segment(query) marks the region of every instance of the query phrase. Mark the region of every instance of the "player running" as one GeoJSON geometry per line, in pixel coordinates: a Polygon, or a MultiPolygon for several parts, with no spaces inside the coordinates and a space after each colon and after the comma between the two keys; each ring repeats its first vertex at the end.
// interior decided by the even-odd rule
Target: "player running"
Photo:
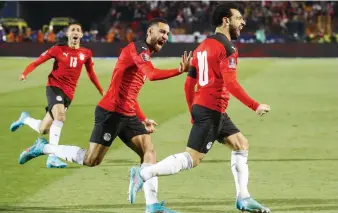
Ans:
{"type": "MultiPolygon", "coordinates": [[[[156,162],[156,156],[150,135],[155,129],[156,124],[152,119],[147,119],[141,110],[137,100],[138,93],[148,78],[151,81],[167,79],[181,74],[188,71],[191,55],[185,52],[180,63],[179,68],[168,70],[161,70],[154,67],[150,60],[150,55],[155,52],[159,52],[168,39],[170,31],[167,21],[163,19],[155,18],[150,23],[147,32],[147,37],[145,41],[143,40],[131,43],[123,49],[119,57],[113,72],[111,83],[108,90],[97,106],[95,112],[95,124],[91,136],[88,150],[82,149],[76,146],[68,146],[52,144],[41,138],[37,140],[35,144],[20,155],[19,163],[23,164],[35,157],[45,154],[53,154],[65,160],[92,167],[99,165],[102,161],[112,143],[117,136],[129,147],[139,155],[141,159],[141,167],[145,168],[156,162]]],[[[164,207],[164,203],[159,203],[157,199],[157,187],[158,183],[157,176],[144,183],[143,187],[146,200],[146,213],[153,213],[161,212],[168,213],[174,212],[164,207]]]]}
{"type": "MultiPolygon", "coordinates": [[[[77,84],[83,65],[85,65],[89,77],[102,96],[103,90],[93,69],[92,52],[86,48],[80,47],[80,41],[83,35],[81,24],[77,22],[73,22],[69,24],[67,32],[68,41],[68,45],[55,45],[40,55],[40,57],[26,67],[23,73],[19,77],[20,81],[26,80],[28,74],[32,72],[37,67],[48,60],[53,58],[54,60],[53,69],[49,75],[46,89],[46,93],[48,104],[46,108],[47,113],[46,114],[42,121],[33,118],[26,112],[22,112],[20,118],[10,126],[10,131],[14,132],[15,131],[25,124],[41,134],[47,134],[49,131],[49,140],[50,144],[58,145],[62,129],[66,116],[66,111],[69,107],[73,99],[77,84]]],[[[50,154],[47,160],[47,168],[63,168],[68,165],[52,154],[50,154]]]]}
{"type": "Polygon", "coordinates": [[[249,193],[247,188],[249,175],[247,162],[248,154],[248,141],[233,123],[225,112],[228,104],[230,93],[248,107],[260,115],[267,113],[270,109],[269,105],[260,104],[248,96],[237,80],[237,61],[238,53],[236,47],[231,43],[231,39],[237,39],[245,23],[237,5],[233,3],[226,3],[217,7],[214,12],[212,19],[214,25],[217,26],[215,34],[209,37],[201,43],[193,53],[192,65],[189,71],[185,86],[186,97],[192,117],[193,123],[185,152],[169,156],[156,164],[146,168],[133,167],[130,172],[130,176],[129,195],[135,200],[136,193],[142,186],[144,181],[146,181],[157,176],[172,175],[184,170],[188,170],[197,166],[211,148],[215,139],[226,145],[232,149],[231,164],[231,168],[234,176],[237,191],[236,208],[242,211],[267,213],[271,211],[253,199],[249,193]],[[197,91],[193,88],[198,84],[197,91]]]}

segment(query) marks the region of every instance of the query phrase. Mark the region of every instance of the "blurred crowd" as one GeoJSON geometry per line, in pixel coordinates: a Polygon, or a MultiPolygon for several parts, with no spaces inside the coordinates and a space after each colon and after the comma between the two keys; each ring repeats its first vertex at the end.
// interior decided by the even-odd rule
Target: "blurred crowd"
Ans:
{"type": "MultiPolygon", "coordinates": [[[[19,30],[18,28],[8,28],[9,33],[6,33],[4,28],[0,23],[0,41],[13,42],[28,42],[49,43],[53,43],[63,41],[66,39],[66,32],[67,28],[65,27],[62,29],[55,32],[57,30],[51,30],[44,32],[41,30],[32,30],[31,28],[27,28],[23,30],[19,30]]],[[[98,31],[96,30],[93,30],[89,31],[84,31],[82,41],[85,42],[95,42],[97,37],[98,31]]]]}
{"type": "MultiPolygon", "coordinates": [[[[324,1],[299,2],[287,1],[250,1],[246,2],[239,2],[243,9],[243,14],[247,24],[241,35],[240,42],[250,43],[257,42],[264,43],[287,42],[302,42],[325,43],[337,42],[337,24],[338,17],[336,13],[338,4],[336,2],[324,1]]],[[[84,32],[83,42],[93,42],[98,41],[107,43],[125,41],[130,42],[145,36],[148,21],[155,17],[162,17],[167,19],[173,32],[168,42],[173,41],[172,37],[183,35],[205,36],[210,34],[214,31],[214,27],[210,25],[211,14],[218,2],[205,0],[197,2],[191,1],[187,2],[175,1],[117,1],[112,2],[112,7],[103,22],[98,24],[105,26],[98,29],[90,29],[84,32]]],[[[30,41],[43,43],[44,42],[55,42],[64,38],[65,34],[65,30],[51,30],[44,33],[40,30],[33,31],[29,28],[24,32],[4,32],[4,30],[0,25],[0,40],[5,40],[8,42],[17,42],[30,41]]]]}

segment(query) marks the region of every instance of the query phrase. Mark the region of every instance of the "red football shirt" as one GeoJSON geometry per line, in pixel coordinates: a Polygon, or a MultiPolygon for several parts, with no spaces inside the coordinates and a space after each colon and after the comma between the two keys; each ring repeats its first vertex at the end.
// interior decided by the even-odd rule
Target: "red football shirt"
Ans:
{"type": "Polygon", "coordinates": [[[52,86],[60,88],[65,94],[69,99],[73,99],[77,84],[78,80],[80,76],[83,65],[85,64],[86,69],[89,76],[92,81],[100,92],[101,94],[103,90],[100,85],[93,68],[92,54],[91,50],[82,47],[77,49],[73,49],[68,46],[54,46],[49,49],[40,55],[40,57],[26,67],[25,72],[24,70],[23,75],[27,76],[31,72],[38,66],[48,60],[54,58],[53,68],[51,72],[48,77],[47,86],[52,86]]]}
{"type": "Polygon", "coordinates": [[[190,111],[193,104],[197,104],[222,113],[227,109],[230,93],[251,109],[256,110],[259,104],[254,100],[248,96],[244,89],[240,85],[237,80],[237,68],[238,52],[234,45],[223,35],[223,34],[217,33],[216,34],[207,38],[194,50],[192,64],[186,80],[185,87],[186,98],[190,111]],[[195,86],[197,83],[197,89],[195,92],[195,86]]]}
{"type": "Polygon", "coordinates": [[[104,96],[98,104],[101,107],[109,111],[114,111],[129,116],[133,116],[137,115],[142,121],[145,117],[141,111],[137,101],[138,94],[147,79],[151,80],[149,81],[166,79],[181,74],[178,69],[162,70],[154,68],[150,60],[150,51],[144,41],[140,41],[136,42],[133,42],[127,45],[122,51],[116,63],[109,88],[104,96]]]}

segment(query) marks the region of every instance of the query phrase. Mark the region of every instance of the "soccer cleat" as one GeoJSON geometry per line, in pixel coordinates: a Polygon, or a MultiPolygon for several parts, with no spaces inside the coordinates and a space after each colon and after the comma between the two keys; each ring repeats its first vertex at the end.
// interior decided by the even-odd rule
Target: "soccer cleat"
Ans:
{"type": "Polygon", "coordinates": [[[38,138],[34,144],[30,147],[26,149],[26,150],[22,152],[19,158],[19,164],[24,164],[30,160],[37,157],[41,155],[44,155],[43,150],[46,144],[48,144],[48,142],[43,138],[38,138]]]}
{"type": "Polygon", "coordinates": [[[135,203],[136,198],[136,194],[143,186],[144,181],[140,174],[140,167],[132,167],[130,170],[130,179],[129,190],[128,194],[129,198],[128,199],[131,204],[135,203]]]}
{"type": "Polygon", "coordinates": [[[160,202],[162,203],[157,203],[149,205],[146,205],[146,209],[145,213],[179,213],[164,207],[164,201],[160,202]]]}
{"type": "Polygon", "coordinates": [[[263,206],[256,201],[251,197],[247,197],[249,198],[240,199],[238,198],[236,202],[236,208],[241,211],[243,212],[246,211],[252,213],[270,213],[270,209],[263,206]]]}
{"type": "Polygon", "coordinates": [[[47,168],[66,168],[67,166],[67,164],[62,161],[56,156],[48,156],[46,164],[47,168]]]}
{"type": "Polygon", "coordinates": [[[31,117],[28,115],[30,114],[26,112],[22,112],[18,120],[12,123],[10,127],[10,131],[13,132],[20,128],[20,127],[24,125],[24,120],[29,117],[31,117]]]}

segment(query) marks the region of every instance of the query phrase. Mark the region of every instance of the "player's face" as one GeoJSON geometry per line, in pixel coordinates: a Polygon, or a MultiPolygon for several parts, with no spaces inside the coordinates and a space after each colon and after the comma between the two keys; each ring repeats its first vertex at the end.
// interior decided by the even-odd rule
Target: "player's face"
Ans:
{"type": "Polygon", "coordinates": [[[148,35],[150,38],[150,44],[149,44],[155,52],[159,52],[163,46],[168,40],[169,35],[170,33],[170,29],[168,24],[162,23],[158,23],[158,24],[151,27],[148,31],[148,35]]]}
{"type": "Polygon", "coordinates": [[[238,39],[240,36],[240,32],[243,28],[245,26],[245,22],[242,15],[241,14],[238,10],[232,9],[231,8],[232,16],[230,18],[229,30],[230,32],[231,39],[234,40],[238,39]]]}
{"type": "Polygon", "coordinates": [[[79,44],[81,39],[83,35],[81,26],[76,24],[72,24],[74,25],[70,25],[67,31],[67,32],[66,36],[67,34],[68,39],[72,45],[77,45],[79,44]]]}

